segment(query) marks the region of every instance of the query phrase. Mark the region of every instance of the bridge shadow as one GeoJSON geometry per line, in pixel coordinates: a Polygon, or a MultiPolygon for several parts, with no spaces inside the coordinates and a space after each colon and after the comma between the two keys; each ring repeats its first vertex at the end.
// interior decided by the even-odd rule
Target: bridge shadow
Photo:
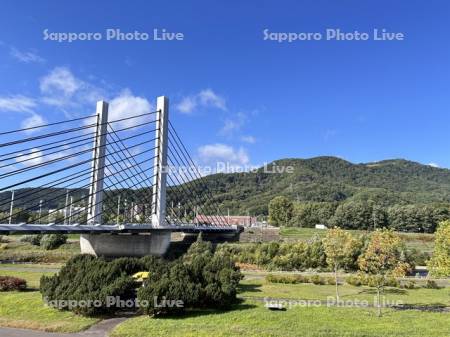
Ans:
{"type": "Polygon", "coordinates": [[[238,287],[238,293],[247,292],[259,292],[263,291],[259,288],[261,288],[261,284],[239,284],[238,287]]]}

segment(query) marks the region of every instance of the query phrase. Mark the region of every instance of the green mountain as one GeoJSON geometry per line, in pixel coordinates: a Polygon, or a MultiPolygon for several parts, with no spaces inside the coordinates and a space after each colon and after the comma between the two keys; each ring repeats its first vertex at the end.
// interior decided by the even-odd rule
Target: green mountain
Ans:
{"type": "Polygon", "coordinates": [[[204,184],[194,180],[195,188],[190,184],[189,193],[181,193],[180,197],[176,199],[182,203],[187,202],[184,196],[193,193],[200,195],[206,195],[206,186],[213,194],[209,199],[210,205],[220,203],[222,209],[230,208],[230,212],[244,214],[267,214],[267,206],[270,200],[276,196],[283,195],[297,201],[321,201],[372,200],[382,205],[409,204],[450,203],[450,170],[433,167],[415,162],[399,159],[368,163],[354,164],[336,157],[316,157],[308,159],[286,159],[278,160],[254,172],[244,173],[218,174],[210,175],[204,178],[204,184]],[[291,167],[291,173],[286,172],[286,167],[291,167]]]}
{"type": "MultiPolygon", "coordinates": [[[[245,173],[213,174],[181,186],[168,188],[168,205],[180,203],[191,208],[197,205],[205,205],[204,209],[215,210],[219,204],[223,212],[228,208],[232,214],[250,214],[254,215],[267,214],[269,200],[281,194],[297,201],[309,201],[342,202],[352,200],[372,200],[381,205],[388,206],[396,204],[412,204],[450,203],[450,170],[433,167],[410,161],[399,159],[368,163],[354,164],[336,157],[316,157],[308,159],[286,159],[278,160],[253,172],[245,173]]],[[[66,190],[62,189],[41,190],[37,188],[27,188],[16,191],[16,196],[21,195],[16,200],[15,205],[26,208],[37,204],[40,198],[46,199],[46,207],[51,208],[64,207],[66,190]],[[55,196],[49,201],[48,194],[55,196]]],[[[1,211],[7,212],[9,208],[10,192],[0,193],[1,211]]],[[[75,199],[88,195],[89,191],[84,189],[69,192],[75,199]]],[[[117,201],[106,199],[108,208],[115,210],[117,201]]],[[[147,196],[152,192],[147,191],[147,196]]]]}

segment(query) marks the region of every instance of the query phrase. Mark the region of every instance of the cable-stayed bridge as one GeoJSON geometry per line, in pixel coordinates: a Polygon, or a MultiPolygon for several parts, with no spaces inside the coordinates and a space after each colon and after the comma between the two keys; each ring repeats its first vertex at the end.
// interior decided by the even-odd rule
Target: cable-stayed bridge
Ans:
{"type": "Polygon", "coordinates": [[[204,182],[203,178],[169,118],[169,103],[167,97],[157,97],[156,111],[146,113],[109,118],[109,104],[103,101],[98,102],[96,114],[13,130],[0,133],[0,233],[12,234],[55,233],[79,233],[82,252],[98,255],[122,256],[135,255],[162,254],[169,248],[171,232],[197,233],[202,232],[209,236],[235,237],[242,229],[228,224],[227,217],[223,216],[212,193],[204,182]]]}

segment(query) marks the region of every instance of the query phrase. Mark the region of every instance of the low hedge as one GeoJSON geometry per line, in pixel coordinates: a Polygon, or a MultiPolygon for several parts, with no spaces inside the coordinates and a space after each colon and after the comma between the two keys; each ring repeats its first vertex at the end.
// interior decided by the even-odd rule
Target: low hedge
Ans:
{"type": "Polygon", "coordinates": [[[324,277],[316,274],[312,275],[299,275],[301,274],[293,275],[282,275],[268,274],[266,277],[266,281],[270,283],[298,284],[303,283],[312,283],[316,285],[334,285],[336,280],[332,277],[324,277]]]}
{"type": "Polygon", "coordinates": [[[26,289],[27,285],[26,280],[20,278],[9,276],[0,276],[0,291],[21,291],[26,289]]]}
{"type": "MultiPolygon", "coordinates": [[[[376,281],[374,276],[361,273],[360,273],[348,276],[345,280],[348,284],[355,286],[364,286],[375,287],[376,285],[376,281]]],[[[386,278],[384,286],[393,287],[399,287],[400,283],[396,278],[392,277],[387,277],[389,278],[386,278]]]]}

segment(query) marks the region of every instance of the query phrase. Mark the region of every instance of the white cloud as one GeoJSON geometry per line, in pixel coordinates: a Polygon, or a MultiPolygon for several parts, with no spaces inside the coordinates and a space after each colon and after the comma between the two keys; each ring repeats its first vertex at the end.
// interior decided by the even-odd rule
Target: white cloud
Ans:
{"type": "Polygon", "coordinates": [[[436,163],[432,162],[427,164],[430,166],[436,168],[440,168],[440,166],[436,163]]]}
{"type": "Polygon", "coordinates": [[[338,132],[337,130],[331,129],[327,129],[323,134],[323,139],[326,143],[327,142],[336,136],[337,136],[338,132]]]}
{"type": "Polygon", "coordinates": [[[199,157],[202,161],[206,163],[221,162],[225,162],[231,165],[248,165],[250,161],[247,153],[245,149],[243,148],[236,149],[226,144],[217,143],[215,144],[210,144],[199,147],[198,152],[199,157]]]}
{"type": "Polygon", "coordinates": [[[44,103],[61,109],[78,107],[82,107],[89,104],[93,107],[96,101],[107,98],[106,97],[105,91],[101,88],[77,78],[67,67],[56,67],[40,80],[40,89],[43,95],[41,99],[44,103]]]}
{"type": "Polygon", "coordinates": [[[218,108],[222,110],[226,110],[226,108],[225,99],[215,93],[210,89],[206,89],[199,92],[198,97],[201,104],[206,107],[211,106],[218,108]]]}
{"type": "Polygon", "coordinates": [[[73,95],[83,84],[83,82],[77,79],[68,68],[64,67],[56,67],[47,75],[43,77],[40,81],[40,89],[42,93],[52,95],[59,95],[63,94],[64,96],[69,97],[73,95]]]}
{"type": "Polygon", "coordinates": [[[36,148],[32,148],[27,154],[21,154],[20,156],[16,157],[16,161],[18,161],[22,164],[26,166],[30,166],[39,164],[43,162],[43,156],[42,151],[36,148]]]}
{"type": "Polygon", "coordinates": [[[245,113],[240,112],[229,118],[227,118],[224,123],[223,127],[221,128],[220,133],[222,135],[228,136],[232,136],[235,132],[240,130],[244,125],[247,121],[247,117],[245,113]]]}
{"type": "MultiPolygon", "coordinates": [[[[45,121],[43,117],[38,114],[34,113],[32,113],[31,116],[28,117],[22,121],[21,126],[23,128],[30,128],[44,124],[45,124],[45,121]]],[[[32,132],[34,130],[28,130],[28,132],[32,132]]]]}
{"type": "Polygon", "coordinates": [[[11,46],[10,51],[10,55],[19,61],[25,63],[42,63],[46,60],[35,53],[36,52],[26,51],[23,52],[11,46]]]}
{"type": "Polygon", "coordinates": [[[183,97],[179,103],[175,104],[175,108],[180,112],[185,114],[189,114],[199,107],[204,108],[211,108],[209,107],[217,108],[224,111],[227,110],[226,106],[226,102],[224,98],[217,94],[211,89],[204,89],[196,94],[188,96],[183,97]]]}
{"type": "Polygon", "coordinates": [[[19,95],[13,96],[6,96],[0,97],[0,111],[23,112],[32,113],[32,109],[37,105],[34,99],[25,96],[19,95]]]}
{"type": "Polygon", "coordinates": [[[242,136],[241,139],[243,142],[250,144],[252,144],[256,143],[256,138],[250,135],[245,135],[247,136],[242,136]]]}
{"type": "Polygon", "coordinates": [[[186,96],[188,97],[184,97],[179,103],[175,105],[176,109],[182,113],[189,114],[197,107],[197,103],[195,98],[190,96],[186,96]]]}
{"type": "MultiPolygon", "coordinates": [[[[118,96],[111,100],[109,107],[109,120],[111,121],[137,115],[145,114],[149,113],[153,111],[152,106],[148,100],[142,97],[134,96],[130,90],[126,89],[118,96]]],[[[120,126],[120,128],[124,128],[140,124],[145,123],[151,120],[152,116],[150,115],[140,117],[113,123],[113,126],[116,130],[116,126],[120,126]]]]}

